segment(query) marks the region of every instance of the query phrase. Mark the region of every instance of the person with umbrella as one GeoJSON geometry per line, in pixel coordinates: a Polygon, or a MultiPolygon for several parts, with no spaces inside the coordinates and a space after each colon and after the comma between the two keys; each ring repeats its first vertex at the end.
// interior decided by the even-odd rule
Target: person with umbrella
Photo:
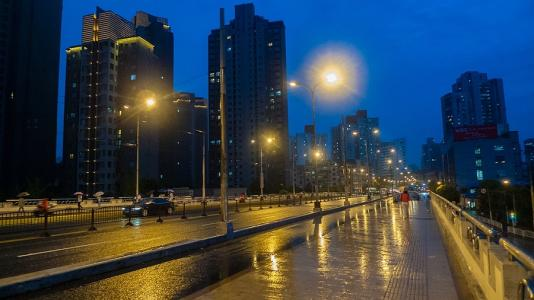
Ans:
{"type": "Polygon", "coordinates": [[[82,209],[83,208],[82,205],[83,193],[81,192],[76,192],[75,194],[74,192],[74,197],[75,195],[77,199],[77,203],[78,209],[82,209]]]}
{"type": "Polygon", "coordinates": [[[25,200],[24,198],[29,196],[30,194],[27,192],[22,192],[17,195],[18,199],[19,197],[18,202],[18,212],[24,212],[25,200]]]}
{"type": "Polygon", "coordinates": [[[93,196],[95,196],[97,201],[97,204],[100,209],[101,205],[101,198],[104,193],[105,192],[100,191],[96,192],[93,196]]]}

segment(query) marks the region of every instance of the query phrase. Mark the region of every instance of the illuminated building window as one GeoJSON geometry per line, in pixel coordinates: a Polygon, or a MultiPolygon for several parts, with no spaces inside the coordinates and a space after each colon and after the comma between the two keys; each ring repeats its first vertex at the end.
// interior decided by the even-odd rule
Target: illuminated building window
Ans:
{"type": "Polygon", "coordinates": [[[502,145],[494,145],[494,151],[504,151],[504,146],[502,145]]]}
{"type": "Polygon", "coordinates": [[[477,159],[476,161],[475,159],[475,164],[477,167],[481,167],[482,165],[482,160],[481,159],[477,159]]]}
{"type": "Polygon", "coordinates": [[[476,172],[477,180],[482,181],[484,179],[483,172],[482,170],[477,170],[476,172]]]}
{"type": "Polygon", "coordinates": [[[136,80],[136,74],[131,74],[130,77],[131,82],[132,81],[136,80]]]}
{"type": "Polygon", "coordinates": [[[481,154],[481,149],[480,148],[476,148],[474,151],[475,154],[481,154]]]}

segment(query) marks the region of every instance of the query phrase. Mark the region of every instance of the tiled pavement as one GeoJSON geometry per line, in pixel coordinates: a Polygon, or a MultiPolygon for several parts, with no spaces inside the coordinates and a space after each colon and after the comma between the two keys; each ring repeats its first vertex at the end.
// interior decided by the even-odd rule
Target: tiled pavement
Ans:
{"type": "Polygon", "coordinates": [[[250,269],[193,295],[202,299],[393,299],[456,299],[457,295],[444,248],[436,222],[424,202],[411,202],[410,217],[403,220],[398,203],[378,206],[374,209],[358,208],[351,210],[350,217],[352,221],[339,226],[293,249],[273,253],[270,260],[257,265],[250,269]]]}

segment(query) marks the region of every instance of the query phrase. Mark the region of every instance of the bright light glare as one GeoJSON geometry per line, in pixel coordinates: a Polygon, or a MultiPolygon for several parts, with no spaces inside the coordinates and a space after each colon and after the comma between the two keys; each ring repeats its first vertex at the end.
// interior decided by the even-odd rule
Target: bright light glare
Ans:
{"type": "Polygon", "coordinates": [[[338,78],[337,74],[332,72],[330,72],[325,75],[325,80],[326,78],[327,83],[332,84],[338,82],[339,79],[338,78]]]}
{"type": "Polygon", "coordinates": [[[298,83],[295,81],[290,81],[289,83],[290,87],[298,87],[298,83]]]}
{"type": "Polygon", "coordinates": [[[365,67],[362,59],[357,50],[353,46],[344,44],[329,44],[320,47],[313,52],[305,64],[306,68],[306,81],[311,87],[319,85],[317,91],[320,95],[319,97],[325,101],[330,100],[354,99],[355,94],[358,97],[365,95],[366,78],[367,78],[365,67]]]}
{"type": "Polygon", "coordinates": [[[156,103],[156,102],[153,98],[150,98],[146,99],[146,105],[148,108],[153,107],[156,103]]]}
{"type": "Polygon", "coordinates": [[[271,143],[275,140],[273,138],[269,137],[268,139],[267,137],[267,142],[270,143],[271,143]]]}

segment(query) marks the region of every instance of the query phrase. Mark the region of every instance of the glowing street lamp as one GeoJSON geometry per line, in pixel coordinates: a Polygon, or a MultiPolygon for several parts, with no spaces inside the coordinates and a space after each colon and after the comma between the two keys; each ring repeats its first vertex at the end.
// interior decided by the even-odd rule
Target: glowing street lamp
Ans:
{"type": "MultiPolygon", "coordinates": [[[[263,199],[264,191],[264,181],[263,162],[263,143],[259,142],[261,143],[258,143],[260,148],[260,184],[259,182],[260,188],[260,195],[261,199],[263,199]]],[[[269,144],[271,144],[276,140],[272,137],[268,137],[264,140],[269,144]]],[[[255,144],[257,140],[253,139],[251,140],[251,144],[255,144]]]]}
{"type": "MultiPolygon", "coordinates": [[[[312,106],[312,113],[313,135],[313,144],[315,149],[319,149],[318,148],[316,133],[316,92],[318,88],[325,84],[332,86],[339,84],[340,80],[339,75],[335,72],[329,71],[325,73],[323,78],[311,86],[304,85],[296,81],[289,82],[289,86],[293,88],[301,87],[305,89],[309,92],[311,96],[312,106]]],[[[317,165],[317,160],[316,158],[314,167],[315,171],[314,174],[315,180],[315,191],[316,199],[314,205],[314,209],[320,209],[321,206],[318,197],[319,190],[318,187],[318,181],[317,172],[318,174],[317,165]]]]}
{"type": "MultiPolygon", "coordinates": [[[[136,176],[135,189],[136,199],[140,196],[139,192],[140,170],[140,117],[141,109],[136,112],[136,149],[136,176]]],[[[144,100],[145,110],[149,110],[153,108],[156,104],[156,100],[150,97],[144,100]]],[[[130,105],[122,105],[125,110],[130,110],[130,105]]],[[[139,107],[143,106],[140,103],[139,107]]]]}

